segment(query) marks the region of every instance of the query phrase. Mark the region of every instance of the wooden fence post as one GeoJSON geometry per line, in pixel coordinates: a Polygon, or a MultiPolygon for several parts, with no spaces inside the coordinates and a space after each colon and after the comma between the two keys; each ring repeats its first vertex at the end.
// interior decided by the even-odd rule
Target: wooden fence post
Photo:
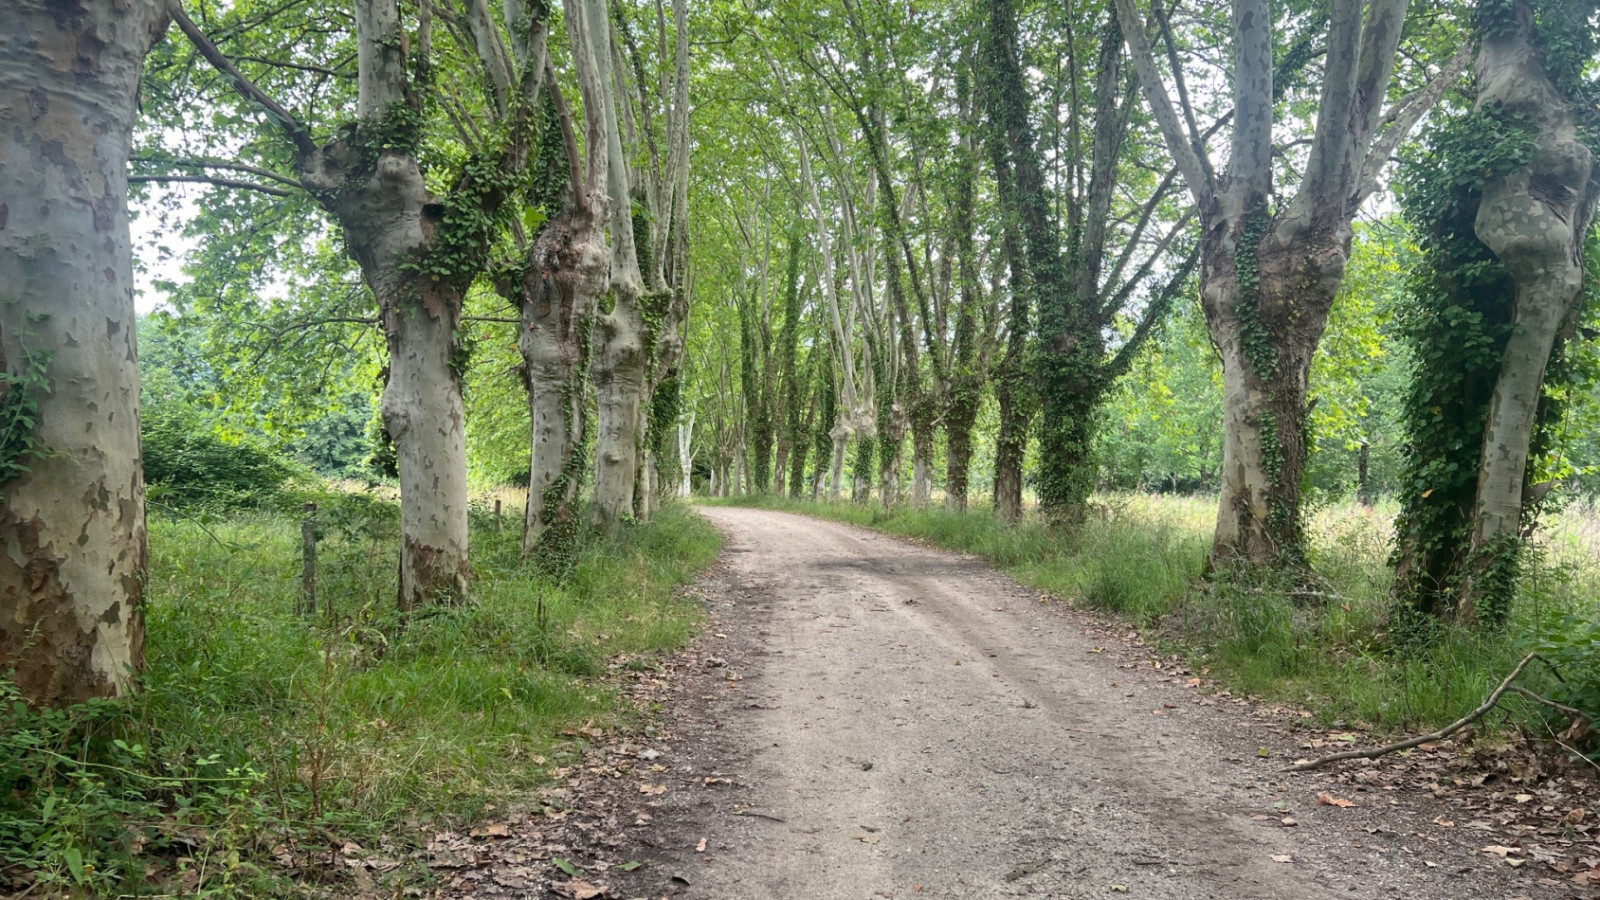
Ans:
{"type": "Polygon", "coordinates": [[[494,510],[495,526],[497,533],[503,532],[502,511],[502,500],[498,498],[494,502],[494,510]]]}
{"type": "Polygon", "coordinates": [[[317,543],[315,529],[315,516],[318,506],[313,502],[307,502],[304,506],[305,518],[302,524],[302,549],[303,557],[302,580],[302,611],[308,614],[315,614],[317,610],[316,568],[317,543]]]}

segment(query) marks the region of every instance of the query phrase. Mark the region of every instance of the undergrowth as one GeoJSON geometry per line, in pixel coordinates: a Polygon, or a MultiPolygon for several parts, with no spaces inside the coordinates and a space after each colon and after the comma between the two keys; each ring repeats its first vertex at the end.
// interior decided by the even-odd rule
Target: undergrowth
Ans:
{"type": "MultiPolygon", "coordinates": [[[[1325,590],[1219,574],[1203,577],[1215,511],[1215,499],[1122,494],[1097,497],[1096,515],[1077,530],[1054,529],[1032,518],[1010,527],[982,507],[958,514],[939,507],[920,509],[902,506],[887,514],[876,504],[805,502],[767,496],[705,501],[792,511],[853,523],[984,557],[1023,583],[1071,602],[1115,614],[1235,690],[1308,709],[1326,726],[1405,730],[1442,726],[1473,710],[1528,650],[1538,649],[1557,665],[1535,671],[1528,687],[1600,714],[1600,625],[1594,624],[1600,576],[1600,519],[1576,504],[1563,512],[1539,535],[1537,555],[1506,626],[1500,630],[1445,629],[1428,646],[1400,651],[1387,634],[1391,574],[1387,564],[1393,509],[1329,504],[1308,514],[1309,559],[1325,590]]],[[[1545,710],[1519,699],[1507,699],[1489,727],[1548,726],[1545,710]]]]}
{"type": "MultiPolygon", "coordinates": [[[[300,518],[271,509],[215,514],[162,512],[151,515],[146,676],[133,700],[83,704],[61,711],[29,710],[8,680],[0,678],[0,887],[25,885],[31,896],[116,896],[161,887],[185,896],[240,897],[300,896],[271,859],[284,853],[332,859],[343,840],[405,849],[405,841],[526,800],[574,748],[565,731],[614,723],[627,709],[604,675],[617,657],[651,666],[650,654],[683,645],[698,626],[699,607],[672,591],[712,561],[721,541],[705,520],[679,507],[667,507],[652,523],[589,542],[569,576],[559,585],[520,563],[518,516],[508,515],[503,532],[487,511],[474,512],[474,598],[466,605],[421,611],[404,622],[393,612],[397,510],[390,504],[352,495],[320,495],[319,609],[314,617],[295,612],[300,592],[300,518]]],[[[401,869],[391,887],[396,893],[427,879],[426,871],[401,869]]],[[[312,866],[333,880],[342,866],[312,866]]]]}

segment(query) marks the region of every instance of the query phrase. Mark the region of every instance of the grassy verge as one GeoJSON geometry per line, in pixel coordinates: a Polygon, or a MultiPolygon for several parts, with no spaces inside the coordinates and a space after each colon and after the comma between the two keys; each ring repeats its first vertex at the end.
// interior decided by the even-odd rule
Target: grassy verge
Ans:
{"type": "MultiPolygon", "coordinates": [[[[769,496],[713,501],[804,513],[855,524],[982,556],[1028,585],[1085,606],[1117,614],[1239,691],[1307,707],[1327,726],[1400,730],[1445,724],[1475,707],[1527,649],[1538,647],[1561,664],[1563,683],[1541,670],[1532,686],[1585,708],[1600,710],[1600,631],[1593,625],[1600,582],[1600,529],[1592,513],[1574,506],[1551,518],[1509,625],[1503,632],[1449,631],[1428,649],[1398,654],[1386,635],[1391,511],[1350,504],[1324,506],[1309,514],[1313,566],[1332,588],[1316,597],[1290,596],[1282,587],[1201,579],[1215,510],[1214,500],[1140,495],[1099,497],[1101,515],[1076,532],[1055,531],[1034,520],[1007,527],[984,508],[960,514],[940,508],[882,510],[878,504],[800,502],[769,496]]],[[[1499,723],[1545,724],[1538,706],[1509,700],[1499,723]]]]}
{"type": "MultiPolygon", "coordinates": [[[[515,516],[500,533],[490,515],[474,516],[474,602],[422,612],[403,624],[393,613],[396,510],[388,504],[325,495],[320,541],[321,610],[314,617],[298,614],[300,519],[273,511],[234,513],[216,520],[190,515],[152,515],[146,671],[144,690],[129,702],[88,704],[57,713],[26,710],[0,678],[0,765],[0,880],[39,887],[41,896],[124,892],[146,882],[180,886],[183,896],[291,896],[296,889],[275,876],[272,855],[349,839],[368,845],[471,820],[489,806],[515,805],[572,751],[563,731],[611,724],[627,710],[603,676],[611,662],[649,667],[652,654],[683,645],[698,627],[700,608],[672,591],[712,562],[721,540],[705,520],[678,506],[612,540],[590,542],[567,579],[555,584],[519,564],[515,516]]],[[[394,889],[401,889],[427,873],[400,873],[394,889]]]]}

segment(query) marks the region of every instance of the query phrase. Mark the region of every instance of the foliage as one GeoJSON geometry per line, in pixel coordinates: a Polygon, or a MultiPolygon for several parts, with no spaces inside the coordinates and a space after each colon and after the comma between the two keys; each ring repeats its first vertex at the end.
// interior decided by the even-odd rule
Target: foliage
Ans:
{"type": "Polygon", "coordinates": [[[297,471],[293,465],[257,441],[223,436],[206,424],[186,415],[153,409],[145,414],[142,425],[144,473],[151,499],[171,506],[245,507],[272,500],[297,471]]]}
{"type": "MultiPolygon", "coordinates": [[[[15,337],[15,345],[22,355],[14,371],[0,366],[0,486],[30,471],[29,462],[48,452],[37,434],[41,394],[50,390],[50,364],[54,354],[31,346],[37,338],[31,328],[43,319],[33,313],[26,313],[27,324],[15,337]]],[[[0,363],[5,355],[0,352],[0,363]]]]}

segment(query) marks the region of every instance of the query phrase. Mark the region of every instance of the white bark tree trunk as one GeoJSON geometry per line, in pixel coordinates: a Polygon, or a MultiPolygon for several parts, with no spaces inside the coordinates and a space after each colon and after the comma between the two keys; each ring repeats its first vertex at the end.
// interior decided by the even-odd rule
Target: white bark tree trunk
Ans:
{"type": "Polygon", "coordinates": [[[1407,0],[1331,0],[1316,132],[1293,201],[1274,215],[1271,209],[1275,96],[1270,5],[1264,0],[1232,0],[1234,117],[1226,173],[1216,175],[1185,95],[1179,92],[1183,116],[1168,94],[1135,0],[1115,0],[1117,13],[1142,92],[1200,212],[1202,231],[1201,293],[1211,336],[1222,352],[1226,386],[1225,441],[1220,506],[1212,553],[1213,561],[1303,566],[1299,479],[1306,461],[1306,376],[1350,252],[1351,220],[1377,182],[1377,173],[1400,140],[1459,72],[1448,64],[1425,90],[1415,92],[1395,107],[1382,130],[1382,110],[1407,9],[1407,0]]]}
{"type": "Polygon", "coordinates": [[[117,3],[4,0],[0,10],[0,256],[0,366],[21,381],[0,390],[0,411],[18,428],[13,416],[37,403],[29,446],[43,452],[1,460],[13,474],[0,487],[0,671],[9,671],[29,702],[51,706],[123,694],[144,663],[143,589],[147,557],[132,262],[127,210],[127,165],[144,56],[169,25],[166,3],[139,0],[117,3]]]}
{"type": "Polygon", "coordinates": [[[679,495],[684,498],[689,498],[692,494],[692,470],[693,466],[692,443],[695,416],[692,412],[687,421],[678,425],[678,453],[681,476],[679,491],[679,495]]]}
{"type": "Polygon", "coordinates": [[[851,421],[851,411],[846,407],[841,407],[837,414],[835,423],[830,433],[832,441],[828,481],[828,499],[833,502],[839,501],[842,495],[844,480],[844,466],[849,443],[854,431],[851,421]]]}
{"type": "Polygon", "coordinates": [[[931,460],[926,456],[914,450],[912,502],[917,507],[927,507],[931,502],[932,481],[931,476],[932,469],[931,460]]]}
{"type": "MultiPolygon", "coordinates": [[[[520,286],[522,326],[519,344],[526,371],[531,420],[530,500],[527,508],[523,548],[524,558],[536,553],[546,539],[546,528],[562,529],[560,544],[568,544],[576,525],[577,497],[583,474],[586,421],[585,370],[590,322],[596,305],[609,286],[610,255],[599,226],[588,207],[569,211],[546,223],[533,247],[520,286]]],[[[551,547],[553,557],[567,555],[571,547],[551,547]]]]}
{"type": "MultiPolygon", "coordinates": [[[[1475,220],[1475,234],[1507,267],[1515,283],[1514,326],[1504,352],[1501,371],[1492,393],[1481,454],[1472,540],[1473,579],[1492,568],[1495,558],[1516,547],[1523,525],[1528,457],[1546,368],[1558,338],[1578,307],[1584,280],[1583,250],[1600,198],[1600,176],[1593,153],[1582,143],[1570,106],[1544,71],[1542,50],[1531,39],[1531,14],[1522,14],[1514,31],[1483,35],[1476,65],[1480,85],[1477,109],[1496,108],[1525,117],[1539,129],[1539,150],[1525,168],[1487,183],[1475,220]]],[[[1463,593],[1459,615],[1471,622],[1478,591],[1471,582],[1463,593]]]]}
{"type": "Polygon", "coordinates": [[[603,0],[566,0],[567,21],[591,140],[589,157],[603,156],[612,252],[611,309],[598,317],[595,329],[594,381],[597,415],[596,472],[594,495],[596,524],[608,529],[633,518],[639,451],[639,418],[646,373],[645,331],[640,302],[643,286],[632,227],[630,177],[618,126],[618,93],[613,71],[610,26],[603,0]]]}

